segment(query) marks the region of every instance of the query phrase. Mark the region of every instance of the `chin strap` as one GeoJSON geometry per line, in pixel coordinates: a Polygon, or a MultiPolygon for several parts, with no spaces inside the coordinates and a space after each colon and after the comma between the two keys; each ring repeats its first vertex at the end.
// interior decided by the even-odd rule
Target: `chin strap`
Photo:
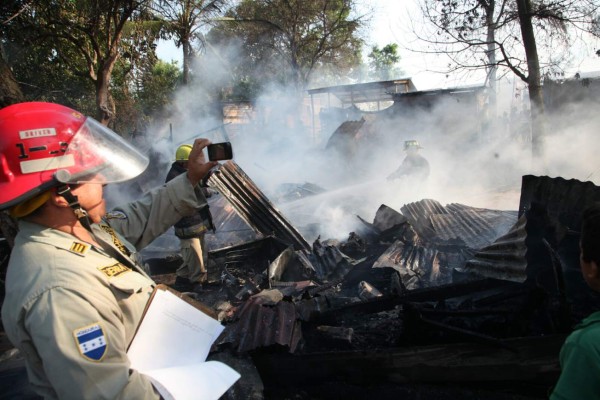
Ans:
{"type": "Polygon", "coordinates": [[[77,218],[84,228],[93,234],[90,221],[86,210],[82,208],[78,201],[77,196],[72,193],[69,185],[65,184],[57,188],[57,194],[63,197],[68,203],[68,204],[72,209],[77,218]]]}
{"type": "Polygon", "coordinates": [[[91,225],[91,223],[86,210],[82,208],[78,201],[78,197],[71,192],[71,187],[67,184],[57,187],[57,194],[61,196],[66,200],[81,224],[89,231],[92,237],[100,246],[103,250],[125,264],[126,265],[132,265],[144,272],[142,267],[136,264],[130,257],[129,250],[124,246],[111,228],[107,226],[101,226],[102,229],[110,234],[113,240],[114,244],[120,251],[114,249],[104,241],[99,239],[93,231],[91,225]]]}

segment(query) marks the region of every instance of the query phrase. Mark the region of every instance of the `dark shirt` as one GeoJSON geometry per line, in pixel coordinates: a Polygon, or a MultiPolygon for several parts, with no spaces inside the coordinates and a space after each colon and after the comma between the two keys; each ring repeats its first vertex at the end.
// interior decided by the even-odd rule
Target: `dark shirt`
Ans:
{"type": "Polygon", "coordinates": [[[430,167],[428,161],[424,157],[417,153],[408,153],[399,168],[393,173],[389,177],[390,179],[408,177],[417,179],[421,180],[425,180],[429,175],[430,171],[430,167]]]}

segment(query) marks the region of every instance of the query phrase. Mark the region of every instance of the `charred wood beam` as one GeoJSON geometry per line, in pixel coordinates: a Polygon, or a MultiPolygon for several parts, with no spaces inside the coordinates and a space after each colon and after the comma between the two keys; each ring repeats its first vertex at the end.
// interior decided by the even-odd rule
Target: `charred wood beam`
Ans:
{"type": "Polygon", "coordinates": [[[509,291],[504,291],[487,296],[477,299],[473,299],[472,303],[474,307],[487,307],[492,306],[495,304],[501,303],[509,299],[513,299],[517,297],[523,297],[528,296],[531,291],[531,287],[521,284],[515,286],[509,291]]]}
{"type": "Polygon", "coordinates": [[[566,284],[563,272],[563,267],[559,256],[546,239],[543,239],[543,244],[549,252],[551,256],[550,258],[555,280],[557,287],[559,307],[559,329],[566,332],[570,327],[570,322],[572,317],[569,302],[567,296],[566,284]]]}
{"type": "Polygon", "coordinates": [[[399,296],[385,296],[376,298],[362,302],[348,305],[338,308],[324,311],[319,315],[314,315],[318,320],[335,321],[344,318],[345,314],[350,313],[354,315],[358,313],[367,314],[376,313],[384,311],[392,310],[397,306],[408,302],[431,301],[436,301],[463,296],[477,292],[481,292],[492,289],[502,288],[506,290],[519,286],[520,284],[514,282],[491,279],[483,279],[475,281],[444,285],[433,288],[421,289],[416,289],[399,296]]]}
{"type": "Polygon", "coordinates": [[[426,318],[419,314],[418,319],[419,322],[453,334],[458,337],[463,338],[476,343],[480,343],[506,349],[510,351],[517,352],[516,348],[507,345],[504,341],[494,337],[465,329],[446,324],[426,318]]]}
{"type": "Polygon", "coordinates": [[[287,387],[301,387],[327,382],[349,382],[356,385],[386,382],[405,383],[448,383],[463,384],[467,383],[500,382],[507,388],[511,388],[511,382],[517,382],[540,386],[543,395],[547,396],[548,387],[555,383],[560,371],[558,355],[566,335],[544,335],[546,336],[507,339],[504,343],[514,351],[484,343],[460,343],[388,349],[384,350],[323,352],[307,354],[290,354],[266,352],[257,352],[253,354],[253,359],[266,386],[287,387]]]}
{"type": "Polygon", "coordinates": [[[423,314],[445,316],[460,316],[458,317],[467,316],[494,315],[494,314],[505,315],[512,314],[516,311],[507,309],[495,309],[491,308],[479,309],[466,309],[468,310],[460,309],[436,309],[420,308],[420,313],[423,314]]]}

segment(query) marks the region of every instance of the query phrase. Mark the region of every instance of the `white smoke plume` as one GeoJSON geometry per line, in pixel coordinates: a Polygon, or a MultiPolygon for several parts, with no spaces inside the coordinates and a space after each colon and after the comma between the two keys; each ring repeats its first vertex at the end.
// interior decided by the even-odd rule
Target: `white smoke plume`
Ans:
{"type": "MultiPolygon", "coordinates": [[[[309,102],[299,102],[286,88],[274,87],[254,103],[254,112],[251,123],[242,126],[226,125],[211,109],[216,102],[210,91],[229,79],[227,64],[222,56],[210,56],[210,51],[196,67],[196,82],[180,92],[174,102],[174,112],[170,127],[157,127],[151,134],[153,152],[161,155],[164,175],[155,172],[153,184],[162,184],[177,145],[192,141],[195,135],[207,137],[214,142],[228,140],[232,142],[235,161],[257,185],[292,224],[302,231],[309,242],[318,236],[343,240],[361,224],[357,216],[371,222],[381,203],[398,210],[405,204],[427,198],[437,200],[442,204],[459,203],[475,207],[508,210],[518,210],[522,175],[532,174],[600,182],[600,166],[597,162],[600,143],[595,137],[600,121],[596,104],[563,105],[560,115],[553,111],[547,112],[547,135],[544,145],[544,164],[533,165],[529,124],[525,114],[519,126],[515,112],[527,112],[527,101],[515,102],[513,90],[499,91],[497,118],[490,122],[483,118],[481,105],[477,108],[451,98],[438,103],[432,108],[391,115],[389,110],[366,115],[366,121],[355,142],[352,154],[325,147],[334,131],[315,132],[311,124],[309,102]],[[400,164],[404,157],[403,144],[405,140],[418,140],[423,147],[421,153],[430,163],[431,173],[427,181],[418,184],[385,180],[400,164]],[[325,193],[284,202],[280,196],[282,187],[289,183],[300,186],[307,183],[323,187],[325,193]]],[[[316,119],[321,110],[315,109],[316,119]]]]}

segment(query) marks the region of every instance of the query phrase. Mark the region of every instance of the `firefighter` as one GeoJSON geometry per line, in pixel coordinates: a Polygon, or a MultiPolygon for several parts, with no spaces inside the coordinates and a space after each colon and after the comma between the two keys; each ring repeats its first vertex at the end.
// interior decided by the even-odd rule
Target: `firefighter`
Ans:
{"type": "Polygon", "coordinates": [[[404,151],[407,153],[399,168],[387,177],[388,180],[403,179],[409,179],[420,182],[424,181],[428,178],[430,171],[429,163],[418,151],[423,148],[417,140],[408,140],[404,142],[404,151]]]}
{"type": "Polygon", "coordinates": [[[7,336],[24,357],[31,386],[36,393],[47,399],[119,398],[142,399],[160,399],[149,378],[129,368],[127,350],[155,284],[141,265],[138,251],[183,217],[192,214],[207,202],[197,184],[217,162],[206,162],[202,150],[211,141],[197,138],[190,153],[187,173],[148,193],[139,200],[119,207],[106,214],[102,188],[108,183],[124,181],[141,173],[148,164],[147,158],[108,128],[72,109],[54,103],[28,102],[13,105],[0,109],[0,210],[7,210],[18,220],[19,228],[11,254],[6,277],[6,292],[2,310],[2,320],[7,336]]]}
{"type": "MultiPolygon", "coordinates": [[[[207,205],[199,209],[197,213],[183,218],[175,224],[175,235],[179,238],[181,253],[183,261],[181,265],[176,271],[176,280],[173,286],[176,289],[183,292],[198,292],[202,286],[208,279],[206,268],[205,235],[208,230],[215,231],[208,203],[207,205]]],[[[188,170],[189,156],[192,150],[192,146],[188,144],[183,144],[176,149],[175,160],[172,164],[165,181],[168,182],[177,176],[183,174],[188,170]]],[[[207,187],[202,187],[204,197],[210,197],[212,194],[207,187]]]]}

